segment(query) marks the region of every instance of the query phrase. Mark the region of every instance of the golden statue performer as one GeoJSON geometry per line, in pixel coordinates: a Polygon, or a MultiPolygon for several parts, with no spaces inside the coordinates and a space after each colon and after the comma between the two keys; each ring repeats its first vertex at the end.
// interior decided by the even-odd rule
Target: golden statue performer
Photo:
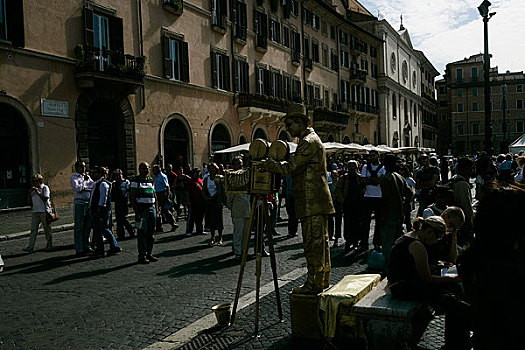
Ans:
{"type": "Polygon", "coordinates": [[[293,289],[293,293],[306,294],[316,294],[328,287],[330,283],[331,267],[328,230],[328,215],[335,213],[327,181],[326,158],[326,152],[319,137],[312,128],[308,127],[309,118],[305,112],[304,107],[298,104],[291,104],[287,113],[281,120],[292,137],[298,137],[299,141],[296,151],[291,157],[289,161],[276,162],[270,158],[264,161],[262,166],[270,172],[293,176],[293,190],[295,199],[296,216],[301,222],[304,251],[307,263],[308,275],[305,284],[293,289]]]}

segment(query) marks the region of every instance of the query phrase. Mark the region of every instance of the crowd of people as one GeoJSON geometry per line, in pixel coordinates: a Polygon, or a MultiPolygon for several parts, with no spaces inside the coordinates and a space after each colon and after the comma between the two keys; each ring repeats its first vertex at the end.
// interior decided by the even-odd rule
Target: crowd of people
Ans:
{"type": "MultiPolygon", "coordinates": [[[[518,217],[523,208],[525,155],[500,155],[494,158],[482,152],[473,157],[450,158],[421,155],[413,163],[414,156],[401,157],[391,153],[381,155],[375,150],[365,155],[327,156],[326,178],[334,209],[327,212],[329,238],[335,248],[344,241],[344,252],[355,254],[376,252],[382,256],[381,274],[388,278],[390,288],[395,298],[421,300],[446,314],[446,343],[451,348],[466,349],[470,347],[469,331],[474,330],[478,349],[490,349],[497,341],[512,345],[520,331],[511,320],[523,306],[523,302],[511,305],[519,296],[512,286],[524,276],[524,231],[518,217]],[[487,306],[494,275],[504,276],[507,282],[500,288],[511,296],[502,307],[487,306]],[[442,275],[441,270],[456,264],[459,276],[442,275]],[[490,315],[502,322],[497,324],[486,315],[487,309],[490,315]],[[372,217],[376,223],[370,235],[372,217]]],[[[162,232],[164,223],[170,225],[170,232],[177,230],[182,219],[186,219],[185,236],[209,234],[209,246],[224,245],[223,207],[229,208],[233,225],[232,252],[239,261],[243,252],[251,207],[249,193],[228,193],[224,185],[225,169],[239,170],[250,165],[249,156],[237,156],[227,165],[213,163],[205,164],[202,169],[168,165],[166,169],[144,162],[140,163],[138,175],[126,179],[120,169],[114,170],[108,180],[108,168],[93,166],[88,173],[84,162],[78,161],[70,181],[74,199],[74,247],[77,255],[98,258],[119,253],[121,249],[119,242],[128,236],[137,238],[138,263],[145,264],[159,260],[153,254],[155,232],[162,232]],[[131,207],[135,215],[134,225],[127,219],[131,207]],[[112,207],[115,212],[115,228],[112,219],[112,207]],[[111,247],[104,249],[105,242],[111,247]]],[[[270,221],[265,234],[280,235],[276,227],[283,201],[288,218],[287,233],[291,238],[298,234],[298,222],[304,220],[305,200],[294,189],[296,177],[276,162],[273,167],[283,173],[279,188],[267,196],[270,221]]],[[[51,206],[51,193],[41,174],[35,174],[29,195],[32,211],[31,234],[25,251],[33,253],[39,225],[43,227],[47,241],[46,250],[53,249],[51,228],[47,216],[51,206]]]]}

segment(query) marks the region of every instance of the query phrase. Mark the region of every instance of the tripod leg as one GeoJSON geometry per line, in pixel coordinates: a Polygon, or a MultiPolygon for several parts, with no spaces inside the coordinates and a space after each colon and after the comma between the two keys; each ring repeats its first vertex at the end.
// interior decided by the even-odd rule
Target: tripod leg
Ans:
{"type": "Polygon", "coordinates": [[[256,208],[257,200],[256,196],[253,196],[251,210],[248,225],[247,232],[245,232],[245,237],[244,244],[241,261],[240,269],[236,291],[232,312],[230,323],[233,325],[235,319],[242,283],[244,270],[246,265],[249,243],[252,229],[254,221],[254,216],[256,208]]]}
{"type": "Polygon", "coordinates": [[[260,297],[260,287],[261,269],[262,255],[263,249],[262,244],[263,240],[264,220],[264,214],[263,205],[258,205],[258,214],[256,236],[257,247],[256,264],[256,292],[255,315],[255,325],[254,332],[255,336],[258,336],[258,323],[259,319],[260,297]]]}
{"type": "MultiPolygon", "coordinates": [[[[267,237],[269,249],[270,256],[270,260],[272,272],[277,304],[279,318],[281,322],[283,319],[283,315],[279,290],[276,261],[274,243],[272,234],[267,231],[267,237]]],[[[266,227],[270,227],[270,219],[268,215],[268,211],[265,207],[265,214],[266,227]]]]}

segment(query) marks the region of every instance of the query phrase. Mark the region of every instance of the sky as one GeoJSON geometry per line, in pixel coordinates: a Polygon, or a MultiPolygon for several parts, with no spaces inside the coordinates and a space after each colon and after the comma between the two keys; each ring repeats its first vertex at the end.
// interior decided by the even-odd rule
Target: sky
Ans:
{"type": "MultiPolygon", "coordinates": [[[[400,26],[400,16],[403,15],[403,25],[408,31],[414,48],[423,51],[427,57],[438,71],[443,74],[447,63],[457,61],[475,54],[483,53],[484,49],[483,26],[483,21],[477,9],[483,0],[359,0],[376,18],[379,12],[381,17],[385,19],[397,30],[400,26]]],[[[508,69],[512,72],[525,71],[525,0],[491,0],[490,12],[497,12],[489,21],[489,53],[492,54],[491,67],[498,66],[499,73],[505,73],[508,69]]]]}

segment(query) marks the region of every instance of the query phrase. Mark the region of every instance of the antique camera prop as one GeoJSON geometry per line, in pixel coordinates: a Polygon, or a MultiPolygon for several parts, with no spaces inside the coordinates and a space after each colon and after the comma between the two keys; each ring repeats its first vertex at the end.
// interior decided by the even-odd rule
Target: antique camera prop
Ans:
{"type": "Polygon", "coordinates": [[[279,140],[272,142],[271,147],[266,140],[260,139],[256,139],[250,144],[249,153],[252,159],[251,167],[247,169],[243,169],[234,171],[227,171],[225,175],[225,188],[227,193],[246,193],[266,195],[277,191],[280,184],[280,175],[265,171],[259,169],[261,162],[269,157],[276,161],[283,161],[288,159],[290,152],[288,144],[286,142],[279,140]]]}

